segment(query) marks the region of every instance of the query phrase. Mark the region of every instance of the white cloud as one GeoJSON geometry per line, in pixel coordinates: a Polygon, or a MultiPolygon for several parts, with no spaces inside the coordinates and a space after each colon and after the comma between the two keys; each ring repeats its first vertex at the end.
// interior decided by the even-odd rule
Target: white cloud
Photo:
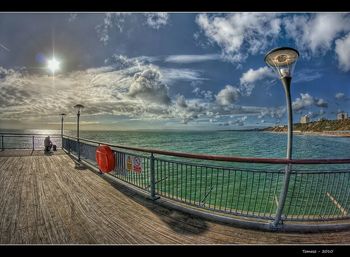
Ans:
{"type": "Polygon", "coordinates": [[[206,78],[201,77],[201,72],[197,70],[184,68],[177,69],[173,68],[160,68],[160,70],[162,74],[162,81],[167,84],[172,84],[174,81],[179,80],[195,81],[206,80],[206,78]]]}
{"type": "Polygon", "coordinates": [[[293,75],[293,83],[297,83],[308,82],[321,78],[323,76],[321,72],[317,70],[311,69],[304,69],[297,72],[293,75]]]}
{"type": "Polygon", "coordinates": [[[346,71],[344,72],[350,71],[350,33],[341,39],[337,39],[335,42],[336,48],[335,46],[335,51],[337,56],[339,67],[341,70],[346,71]]]}
{"type": "Polygon", "coordinates": [[[149,102],[154,102],[167,105],[170,104],[170,99],[168,95],[168,88],[165,84],[161,82],[161,75],[159,71],[155,69],[150,68],[135,74],[133,80],[132,84],[130,86],[128,94],[129,96],[139,98],[137,99],[145,100],[149,102]]]}
{"type": "Polygon", "coordinates": [[[220,59],[220,55],[216,54],[206,54],[202,55],[171,55],[165,58],[165,62],[178,63],[191,63],[208,61],[212,60],[216,60],[220,59]]]}
{"type": "Polygon", "coordinates": [[[292,104],[294,110],[297,111],[313,105],[315,101],[313,97],[307,93],[303,94],[302,92],[301,94],[301,98],[296,98],[296,99],[292,104]]]}
{"type": "Polygon", "coordinates": [[[240,92],[238,88],[234,86],[228,85],[226,85],[225,88],[220,91],[216,96],[216,100],[220,105],[224,106],[229,105],[235,103],[238,99],[240,95],[240,92]]]}
{"type": "Polygon", "coordinates": [[[339,100],[342,99],[346,98],[345,97],[345,94],[341,92],[335,94],[335,98],[339,100]]]}
{"type": "Polygon", "coordinates": [[[317,14],[308,15],[298,14],[284,19],[284,24],[287,36],[289,36],[296,41],[295,42],[299,49],[311,52],[314,55],[324,55],[327,51],[331,50],[334,40],[342,33],[350,31],[350,20],[348,15],[344,13],[315,13],[317,14]]]}
{"type": "Polygon", "coordinates": [[[328,103],[323,99],[321,98],[319,99],[312,96],[308,93],[303,94],[302,92],[300,95],[301,97],[296,98],[296,99],[292,104],[293,110],[298,111],[299,111],[306,108],[311,106],[314,105],[318,107],[326,108],[328,107],[328,103]]]}
{"type": "Polygon", "coordinates": [[[240,62],[246,59],[247,55],[261,53],[266,50],[267,47],[270,46],[277,37],[280,32],[281,21],[277,14],[269,13],[232,13],[228,14],[214,14],[210,15],[206,14],[199,14],[196,18],[196,22],[207,37],[211,42],[216,44],[221,47],[223,56],[227,59],[233,62],[240,62]]]}
{"type": "Polygon", "coordinates": [[[117,13],[106,13],[103,20],[102,24],[100,24],[96,26],[96,30],[99,36],[99,40],[105,44],[107,44],[109,40],[109,35],[111,30],[115,27],[117,27],[120,32],[122,32],[126,18],[126,17],[130,15],[130,13],[121,13],[115,12],[117,13]]]}
{"type": "Polygon", "coordinates": [[[147,25],[154,29],[158,29],[164,26],[168,23],[169,15],[170,14],[162,12],[159,12],[155,13],[147,13],[145,14],[146,20],[147,25]]]}
{"type": "Polygon", "coordinates": [[[321,107],[326,108],[328,107],[328,102],[327,102],[323,99],[315,99],[315,104],[317,107],[321,107]]]}
{"type": "Polygon", "coordinates": [[[255,70],[254,69],[250,69],[246,72],[241,75],[240,82],[241,86],[240,88],[243,93],[248,96],[251,95],[252,91],[255,87],[255,83],[258,81],[268,78],[275,78],[276,76],[271,69],[266,66],[255,70]]]}

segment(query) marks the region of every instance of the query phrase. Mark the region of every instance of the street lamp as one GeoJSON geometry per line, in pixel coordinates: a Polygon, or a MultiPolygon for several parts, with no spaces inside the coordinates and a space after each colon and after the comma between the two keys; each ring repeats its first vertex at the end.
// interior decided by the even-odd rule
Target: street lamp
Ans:
{"type": "Polygon", "coordinates": [[[77,110],[77,135],[78,151],[78,160],[80,163],[80,147],[79,132],[79,126],[80,112],[82,108],[83,110],[84,106],[80,104],[78,104],[73,107],[77,110]]]}
{"type": "Polygon", "coordinates": [[[63,126],[64,116],[67,114],[64,113],[59,114],[61,115],[61,138],[63,138],[63,126]]]}
{"type": "MultiPolygon", "coordinates": [[[[282,47],[271,50],[267,53],[264,60],[277,74],[281,80],[284,88],[286,99],[288,119],[288,130],[287,153],[287,159],[290,160],[292,159],[292,147],[293,125],[292,104],[291,99],[290,88],[292,76],[296,62],[299,56],[299,52],[293,48],[287,47],[282,47]]],[[[273,227],[275,227],[280,223],[281,217],[287,194],[290,176],[291,169],[291,165],[287,164],[285,171],[284,184],[281,192],[277,209],[275,219],[272,224],[273,227]]]]}
{"type": "Polygon", "coordinates": [[[61,144],[63,150],[63,126],[64,116],[67,114],[64,113],[59,114],[61,115],[61,144]]]}

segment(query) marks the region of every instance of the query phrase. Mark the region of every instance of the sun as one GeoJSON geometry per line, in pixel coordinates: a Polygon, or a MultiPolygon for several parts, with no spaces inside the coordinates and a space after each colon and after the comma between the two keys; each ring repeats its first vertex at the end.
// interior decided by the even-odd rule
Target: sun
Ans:
{"type": "Polygon", "coordinates": [[[58,70],[60,69],[60,62],[53,57],[51,60],[48,60],[47,67],[52,73],[54,73],[58,70]]]}

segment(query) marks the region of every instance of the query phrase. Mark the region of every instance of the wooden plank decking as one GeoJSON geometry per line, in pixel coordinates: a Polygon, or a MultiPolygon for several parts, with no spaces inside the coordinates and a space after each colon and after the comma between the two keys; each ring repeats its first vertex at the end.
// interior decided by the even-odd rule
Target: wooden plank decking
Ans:
{"type": "Polygon", "coordinates": [[[350,231],[331,233],[301,234],[263,232],[238,228],[201,219],[156,205],[151,201],[134,194],[130,191],[120,186],[109,183],[101,177],[88,169],[75,169],[72,159],[60,150],[51,156],[44,155],[39,151],[2,151],[0,155],[0,244],[134,244],[290,244],[350,244],[350,231]]]}

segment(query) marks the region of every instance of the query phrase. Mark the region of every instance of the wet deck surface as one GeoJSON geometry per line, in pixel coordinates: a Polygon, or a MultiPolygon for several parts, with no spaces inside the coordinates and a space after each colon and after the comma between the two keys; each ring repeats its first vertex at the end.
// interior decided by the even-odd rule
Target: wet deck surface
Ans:
{"type": "Polygon", "coordinates": [[[124,187],[110,183],[95,173],[87,169],[75,169],[73,160],[61,151],[57,151],[52,155],[44,155],[42,151],[2,151],[0,155],[0,244],[145,244],[346,244],[350,243],[350,231],[329,233],[303,234],[264,232],[238,228],[201,219],[156,205],[151,201],[133,193],[124,187]]]}

